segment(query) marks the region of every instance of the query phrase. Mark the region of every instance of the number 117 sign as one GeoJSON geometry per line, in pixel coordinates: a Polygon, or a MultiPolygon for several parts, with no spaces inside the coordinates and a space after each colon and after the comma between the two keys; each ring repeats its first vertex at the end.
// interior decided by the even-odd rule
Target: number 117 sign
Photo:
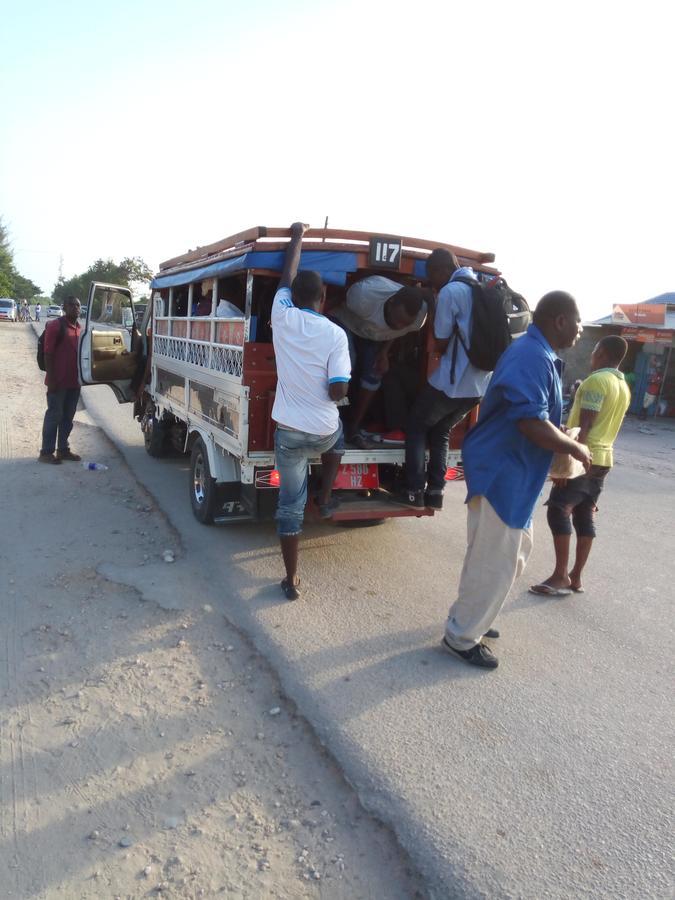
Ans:
{"type": "Polygon", "coordinates": [[[383,237],[374,237],[370,241],[369,263],[373,266],[384,268],[399,269],[402,245],[400,240],[383,237]]]}

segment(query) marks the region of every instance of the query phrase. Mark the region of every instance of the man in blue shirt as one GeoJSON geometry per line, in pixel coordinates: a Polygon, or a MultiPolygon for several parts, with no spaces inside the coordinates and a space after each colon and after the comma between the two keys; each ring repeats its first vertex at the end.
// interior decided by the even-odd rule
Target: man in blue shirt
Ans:
{"type": "Polygon", "coordinates": [[[463,346],[470,346],[473,300],[471,287],[465,280],[476,281],[474,271],[468,267],[460,267],[455,257],[447,249],[437,248],[430,255],[426,264],[427,274],[433,291],[437,293],[434,321],[434,334],[438,349],[443,355],[438,366],[416,400],[406,426],[406,486],[397,499],[406,505],[441,509],[447,468],[448,439],[452,428],[463,419],[484,395],[491,373],[476,368],[470,361],[463,346]],[[425,454],[428,441],[429,463],[425,473],[425,454]],[[462,340],[455,333],[456,325],[462,340]]]}
{"type": "Polygon", "coordinates": [[[463,447],[464,470],[468,489],[468,545],[455,603],[450,608],[443,641],[444,648],[471,664],[495,669],[499,662],[482,640],[502,607],[516,577],[522,573],[532,546],[531,521],[534,507],[544,485],[554,452],[569,453],[589,470],[592,457],[587,447],[571,439],[560,429],[562,413],[561,361],[556,352],[574,345],[581,333],[579,312],[573,296],[559,290],[545,295],[537,305],[531,326],[523,337],[515,341],[500,358],[481,406],[478,422],[466,437],[463,447]]]}

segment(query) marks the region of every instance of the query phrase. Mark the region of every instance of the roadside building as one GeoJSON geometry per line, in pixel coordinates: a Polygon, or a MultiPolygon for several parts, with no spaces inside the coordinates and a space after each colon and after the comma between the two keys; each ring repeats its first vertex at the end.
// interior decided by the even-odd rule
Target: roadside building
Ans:
{"type": "Polygon", "coordinates": [[[644,397],[648,390],[657,391],[655,400],[646,414],[675,417],[675,305],[675,292],[663,294],[638,304],[618,304],[614,306],[611,314],[591,322],[584,323],[584,333],[575,348],[564,355],[565,362],[564,383],[567,388],[578,378],[584,379],[588,373],[588,361],[593,347],[600,338],[613,334],[622,336],[628,343],[628,352],[621,367],[631,387],[632,399],[629,413],[638,414],[643,410],[644,397]]]}

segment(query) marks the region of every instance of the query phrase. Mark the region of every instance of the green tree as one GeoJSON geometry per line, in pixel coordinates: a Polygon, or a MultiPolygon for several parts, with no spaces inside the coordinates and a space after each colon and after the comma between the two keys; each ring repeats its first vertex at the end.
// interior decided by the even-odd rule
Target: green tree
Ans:
{"type": "Polygon", "coordinates": [[[13,257],[10,243],[8,230],[0,217],[0,295],[11,298],[14,275],[13,257]]]}
{"type": "Polygon", "coordinates": [[[31,300],[42,292],[41,288],[30,280],[16,273],[14,277],[13,294],[14,298],[20,300],[31,300]]]}
{"type": "Polygon", "coordinates": [[[146,263],[139,257],[128,257],[117,263],[110,259],[98,259],[83,273],[67,280],[59,280],[54,287],[53,296],[55,302],[62,304],[67,296],[76,296],[82,303],[86,303],[91,281],[97,281],[134,288],[146,283],[152,279],[153,273],[146,263]]]}
{"type": "Polygon", "coordinates": [[[41,289],[30,280],[21,275],[15,268],[9,235],[9,231],[0,216],[0,295],[10,297],[21,300],[25,299],[30,300],[36,295],[41,293],[41,289]]]}

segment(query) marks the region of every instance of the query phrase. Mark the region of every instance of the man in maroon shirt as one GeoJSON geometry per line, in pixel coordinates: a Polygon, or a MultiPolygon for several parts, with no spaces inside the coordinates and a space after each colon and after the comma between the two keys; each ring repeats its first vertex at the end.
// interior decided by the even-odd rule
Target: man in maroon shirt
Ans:
{"type": "Polygon", "coordinates": [[[48,323],[45,330],[44,349],[46,372],[45,383],[47,387],[47,409],[44,420],[39,461],[44,463],[59,464],[64,460],[80,461],[81,457],[69,449],[68,441],[80,393],[78,373],[78,357],[80,301],[71,295],[64,303],[64,317],[48,323]]]}

